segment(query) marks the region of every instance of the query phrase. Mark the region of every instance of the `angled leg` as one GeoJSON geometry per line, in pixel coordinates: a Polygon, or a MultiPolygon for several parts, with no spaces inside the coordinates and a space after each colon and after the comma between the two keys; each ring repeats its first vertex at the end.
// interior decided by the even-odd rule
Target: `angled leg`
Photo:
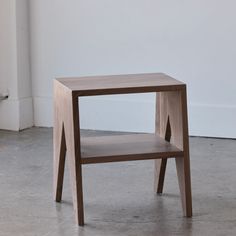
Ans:
{"type": "MultiPolygon", "coordinates": [[[[192,208],[191,185],[189,153],[188,128],[187,105],[186,92],[186,88],[178,91],[164,92],[160,93],[159,98],[159,107],[161,115],[160,122],[162,122],[168,117],[171,129],[171,138],[170,142],[174,145],[180,149],[184,151],[184,156],[176,158],[176,164],[180,191],[183,209],[184,215],[190,217],[192,216],[192,208]]],[[[163,128],[160,124],[160,134],[164,133],[163,132],[163,128]]]]}
{"type": "Polygon", "coordinates": [[[183,90],[179,96],[179,100],[181,100],[182,112],[182,146],[184,151],[184,155],[183,158],[176,158],[176,166],[178,178],[181,197],[183,210],[185,216],[188,217],[192,217],[192,205],[191,184],[191,178],[190,167],[189,146],[188,125],[187,105],[187,101],[186,90],[187,89],[183,90]]]}
{"type": "MultiPolygon", "coordinates": [[[[155,181],[154,186],[155,190],[158,194],[162,194],[163,193],[164,181],[166,169],[167,163],[167,159],[165,158],[161,159],[159,159],[155,160],[155,174],[154,178],[155,181]]],[[[170,142],[171,136],[171,128],[169,118],[168,116],[166,124],[165,136],[165,140],[169,142],[170,142]]]]}
{"type": "Polygon", "coordinates": [[[190,171],[190,167],[189,162],[186,157],[182,158],[176,158],[176,165],[178,177],[180,191],[182,203],[183,210],[184,216],[188,217],[192,217],[192,205],[191,188],[190,171]]]}
{"type": "Polygon", "coordinates": [[[78,101],[77,97],[74,97],[71,91],[56,81],[54,81],[54,197],[56,201],[60,201],[61,199],[63,180],[65,160],[65,155],[66,153],[69,165],[70,179],[72,191],[73,201],[74,210],[75,210],[76,221],[80,226],[84,225],[83,195],[82,186],[82,173],[80,151],[80,139],[79,116],[78,101]]]}
{"type": "Polygon", "coordinates": [[[63,122],[63,117],[61,113],[63,114],[63,112],[60,105],[62,99],[60,90],[55,83],[54,92],[54,122],[53,137],[53,141],[54,169],[54,179],[53,183],[54,187],[54,197],[55,201],[59,202],[61,201],[63,184],[64,172],[65,161],[66,149],[65,136],[63,122]]]}
{"type": "Polygon", "coordinates": [[[64,117],[65,133],[67,148],[67,155],[69,166],[71,185],[72,189],[73,201],[74,210],[75,210],[76,221],[80,226],[84,226],[84,214],[83,199],[82,176],[82,170],[80,152],[80,136],[79,119],[78,102],[78,98],[73,96],[73,95],[68,93],[65,100],[65,108],[67,109],[64,117]]]}
{"type": "Polygon", "coordinates": [[[62,197],[63,182],[64,176],[65,163],[66,147],[65,138],[64,127],[62,127],[59,131],[58,137],[55,137],[54,139],[55,144],[54,155],[55,155],[54,160],[54,176],[54,195],[55,201],[60,202],[62,197]]]}
{"type": "Polygon", "coordinates": [[[165,173],[166,171],[167,159],[159,159],[155,160],[155,174],[154,179],[155,177],[154,189],[155,187],[154,192],[155,190],[158,194],[162,194],[163,193],[164,181],[165,173]]]}

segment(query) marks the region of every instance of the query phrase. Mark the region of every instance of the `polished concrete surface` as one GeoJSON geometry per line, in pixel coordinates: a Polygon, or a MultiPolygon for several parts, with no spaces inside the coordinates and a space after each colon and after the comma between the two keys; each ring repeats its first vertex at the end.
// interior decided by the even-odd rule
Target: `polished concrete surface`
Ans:
{"type": "MultiPolygon", "coordinates": [[[[178,235],[184,236],[199,235],[203,236],[236,235],[236,140],[209,139],[205,138],[190,138],[193,200],[193,207],[194,215],[192,219],[183,218],[176,175],[174,159],[168,162],[164,192],[162,196],[156,195],[153,190],[153,161],[144,161],[104,164],[83,166],[84,182],[85,226],[80,228],[75,223],[67,168],[62,203],[54,203],[52,195],[52,129],[40,128],[33,128],[18,133],[14,132],[0,131],[0,236],[14,235],[21,236],[72,236],[76,235],[87,236],[155,236],[178,235]]],[[[95,132],[83,131],[84,136],[100,134],[95,132]]]]}

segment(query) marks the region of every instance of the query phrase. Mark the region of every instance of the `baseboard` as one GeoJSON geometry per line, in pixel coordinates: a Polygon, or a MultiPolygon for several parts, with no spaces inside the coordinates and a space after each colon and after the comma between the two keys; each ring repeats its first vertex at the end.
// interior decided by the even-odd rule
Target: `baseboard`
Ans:
{"type": "Polygon", "coordinates": [[[52,98],[44,97],[34,97],[33,99],[34,121],[34,125],[38,127],[53,127],[53,107],[52,98]]]}
{"type": "Polygon", "coordinates": [[[19,129],[19,102],[18,100],[8,99],[0,102],[0,129],[11,130],[18,131],[19,129]]]}
{"type": "Polygon", "coordinates": [[[27,97],[29,98],[21,98],[19,101],[19,128],[20,130],[28,128],[33,126],[34,124],[33,104],[33,100],[32,97],[27,97]]]}
{"type": "MultiPolygon", "coordinates": [[[[139,132],[154,132],[155,114],[155,105],[154,101],[146,100],[137,100],[106,98],[95,98],[91,97],[86,99],[83,98],[80,103],[80,127],[83,129],[116,131],[139,132]]],[[[197,136],[228,138],[236,138],[236,127],[235,123],[236,111],[236,106],[232,106],[195,104],[189,104],[189,127],[190,135],[197,136]]],[[[34,100],[35,122],[35,126],[49,127],[53,126],[52,98],[36,97],[34,100]]]]}
{"type": "Polygon", "coordinates": [[[190,104],[189,109],[189,125],[190,135],[197,136],[211,137],[226,138],[236,138],[236,127],[235,123],[236,115],[236,106],[214,105],[210,104],[206,105],[200,104],[190,104]]]}
{"type": "Polygon", "coordinates": [[[10,99],[4,100],[0,102],[0,129],[16,131],[17,131],[34,126],[33,125],[33,104],[32,99],[33,98],[29,97],[28,98],[14,99],[10,99]]]}

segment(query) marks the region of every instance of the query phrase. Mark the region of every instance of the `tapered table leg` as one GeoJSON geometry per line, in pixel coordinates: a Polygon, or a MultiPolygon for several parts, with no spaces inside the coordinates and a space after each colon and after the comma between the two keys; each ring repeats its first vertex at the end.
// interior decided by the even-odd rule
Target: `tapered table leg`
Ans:
{"type": "MultiPolygon", "coordinates": [[[[186,88],[178,91],[161,92],[157,97],[157,105],[156,132],[162,137],[169,141],[173,144],[180,149],[184,151],[184,156],[181,158],[176,158],[176,163],[179,185],[184,215],[190,217],[192,216],[192,208],[191,185],[190,168],[189,151],[188,124],[187,109],[186,88]]],[[[166,165],[166,161],[163,159],[159,160],[155,160],[155,189],[158,193],[162,193],[164,181],[166,165]]]]}

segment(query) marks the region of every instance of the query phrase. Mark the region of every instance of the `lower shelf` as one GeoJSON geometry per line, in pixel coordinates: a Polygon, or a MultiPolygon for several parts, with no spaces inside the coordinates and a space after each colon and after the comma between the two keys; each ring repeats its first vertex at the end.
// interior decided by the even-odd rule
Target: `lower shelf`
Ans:
{"type": "Polygon", "coordinates": [[[155,159],[162,158],[179,157],[183,157],[183,151],[158,136],[154,134],[133,134],[131,135],[102,136],[94,137],[81,137],[81,159],[82,164],[102,163],[109,162],[114,162],[136,160],[155,159]]]}

